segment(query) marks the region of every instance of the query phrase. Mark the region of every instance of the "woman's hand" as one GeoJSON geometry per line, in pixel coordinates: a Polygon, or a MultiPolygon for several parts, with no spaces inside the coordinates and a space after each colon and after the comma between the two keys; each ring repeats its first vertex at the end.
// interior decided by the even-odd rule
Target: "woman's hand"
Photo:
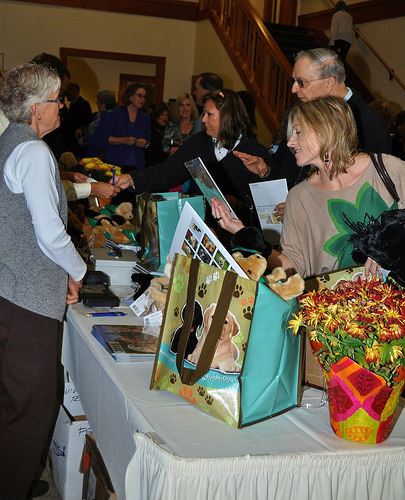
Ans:
{"type": "Polygon", "coordinates": [[[74,281],[72,277],[69,274],[68,279],[68,288],[67,292],[66,301],[67,305],[69,305],[77,303],[79,299],[79,290],[82,286],[82,280],[78,281],[79,282],[74,281]]]}
{"type": "Polygon", "coordinates": [[[211,200],[212,210],[212,214],[215,219],[220,227],[228,231],[233,234],[235,233],[244,227],[243,223],[239,219],[235,219],[233,215],[225,204],[217,199],[214,196],[211,200]]]}
{"type": "Polygon", "coordinates": [[[118,137],[110,136],[108,139],[108,143],[111,145],[117,145],[122,144],[126,145],[131,146],[135,144],[137,140],[135,137],[118,137]]]}
{"type": "Polygon", "coordinates": [[[107,200],[117,195],[122,189],[115,184],[113,185],[103,182],[91,182],[91,194],[94,195],[103,200],[107,200]]]}
{"type": "Polygon", "coordinates": [[[141,139],[136,139],[135,143],[137,147],[144,148],[149,144],[147,140],[143,138],[139,138],[141,139]]]}
{"type": "Polygon", "coordinates": [[[234,155],[238,157],[244,164],[247,169],[251,172],[255,174],[259,175],[259,177],[263,178],[268,176],[270,172],[270,167],[266,163],[263,158],[256,156],[251,155],[237,151],[233,151],[234,155]]]}
{"type": "MultiPolygon", "coordinates": [[[[114,186],[118,187],[122,189],[125,189],[131,186],[134,186],[134,182],[132,178],[129,174],[124,174],[120,175],[116,175],[115,177],[114,186]]],[[[113,185],[113,179],[111,179],[109,183],[113,185]]]]}
{"type": "Polygon", "coordinates": [[[59,173],[62,180],[68,180],[72,182],[82,183],[86,182],[90,178],[89,177],[81,173],[73,171],[63,171],[59,173]]]}
{"type": "Polygon", "coordinates": [[[275,206],[275,211],[276,217],[279,222],[283,222],[285,205],[285,202],[282,202],[275,206]]]}
{"type": "Polygon", "coordinates": [[[380,272],[381,266],[375,261],[369,257],[368,257],[364,266],[365,266],[365,277],[368,278],[374,276],[380,279],[382,279],[382,275],[380,272]]]}

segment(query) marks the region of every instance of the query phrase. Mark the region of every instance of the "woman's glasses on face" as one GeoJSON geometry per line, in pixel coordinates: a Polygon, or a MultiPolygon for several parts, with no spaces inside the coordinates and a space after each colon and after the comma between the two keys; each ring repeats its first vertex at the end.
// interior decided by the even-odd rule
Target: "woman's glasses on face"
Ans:
{"type": "Polygon", "coordinates": [[[63,97],[60,96],[56,99],[49,100],[51,99],[49,99],[43,102],[49,103],[53,103],[64,104],[64,100],[63,97]]]}

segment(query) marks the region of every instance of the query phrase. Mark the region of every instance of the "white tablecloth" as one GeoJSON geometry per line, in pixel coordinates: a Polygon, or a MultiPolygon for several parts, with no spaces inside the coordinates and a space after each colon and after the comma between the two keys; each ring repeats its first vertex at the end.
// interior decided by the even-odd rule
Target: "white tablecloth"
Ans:
{"type": "MultiPolygon", "coordinates": [[[[183,500],[218,499],[349,500],[354,499],[383,500],[405,499],[405,413],[401,413],[389,439],[380,445],[363,445],[350,442],[335,436],[330,427],[327,406],[315,409],[295,408],[281,415],[243,429],[234,429],[206,414],[169,392],[155,392],[149,390],[152,362],[117,365],[90,334],[91,326],[94,322],[107,324],[136,323],[136,317],[132,314],[121,318],[88,318],[82,314],[83,306],[77,305],[70,308],[65,326],[62,360],[78,391],[81,401],[116,490],[119,499],[183,500]]],[[[303,394],[306,399],[319,400],[320,392],[310,389],[303,394]]]]}

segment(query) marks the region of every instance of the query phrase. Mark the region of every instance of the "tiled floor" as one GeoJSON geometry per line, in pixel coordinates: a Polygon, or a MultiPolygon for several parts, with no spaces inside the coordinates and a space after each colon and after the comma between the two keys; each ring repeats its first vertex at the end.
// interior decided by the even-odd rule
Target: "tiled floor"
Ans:
{"type": "Polygon", "coordinates": [[[53,481],[52,474],[49,468],[49,462],[42,473],[41,479],[47,481],[49,484],[49,489],[48,493],[42,496],[37,498],[41,500],[62,500],[62,498],[59,493],[53,481]]]}

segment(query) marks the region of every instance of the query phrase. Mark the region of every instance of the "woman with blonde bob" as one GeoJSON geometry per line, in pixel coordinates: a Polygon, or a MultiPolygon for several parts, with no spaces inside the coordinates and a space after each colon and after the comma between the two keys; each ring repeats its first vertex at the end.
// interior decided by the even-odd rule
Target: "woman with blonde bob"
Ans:
{"type": "MultiPolygon", "coordinates": [[[[269,268],[281,266],[289,273],[297,272],[306,277],[356,264],[351,256],[353,247],[349,239],[355,228],[369,221],[371,217],[377,218],[383,211],[404,207],[405,193],[405,163],[391,155],[382,155],[383,161],[400,197],[398,205],[394,200],[381,179],[368,154],[357,150],[357,137],[355,121],[351,109],[345,101],[333,96],[306,102],[297,103],[292,109],[288,118],[288,145],[295,156],[298,168],[310,164],[311,168],[308,179],[292,188],[287,196],[280,251],[273,250],[268,258],[269,268]]],[[[220,225],[234,234],[231,241],[236,246],[246,246],[241,243],[252,239],[252,228],[244,227],[240,221],[231,220],[229,212],[215,199],[213,205],[213,216],[221,218],[220,225]]],[[[369,258],[366,264],[366,274],[376,274],[381,268],[369,258]]]]}
{"type": "Polygon", "coordinates": [[[166,128],[163,140],[163,148],[164,152],[170,155],[174,154],[178,149],[191,135],[194,129],[195,121],[199,116],[197,108],[193,98],[189,93],[183,93],[176,99],[172,115],[172,119],[168,124],[166,128]]]}

